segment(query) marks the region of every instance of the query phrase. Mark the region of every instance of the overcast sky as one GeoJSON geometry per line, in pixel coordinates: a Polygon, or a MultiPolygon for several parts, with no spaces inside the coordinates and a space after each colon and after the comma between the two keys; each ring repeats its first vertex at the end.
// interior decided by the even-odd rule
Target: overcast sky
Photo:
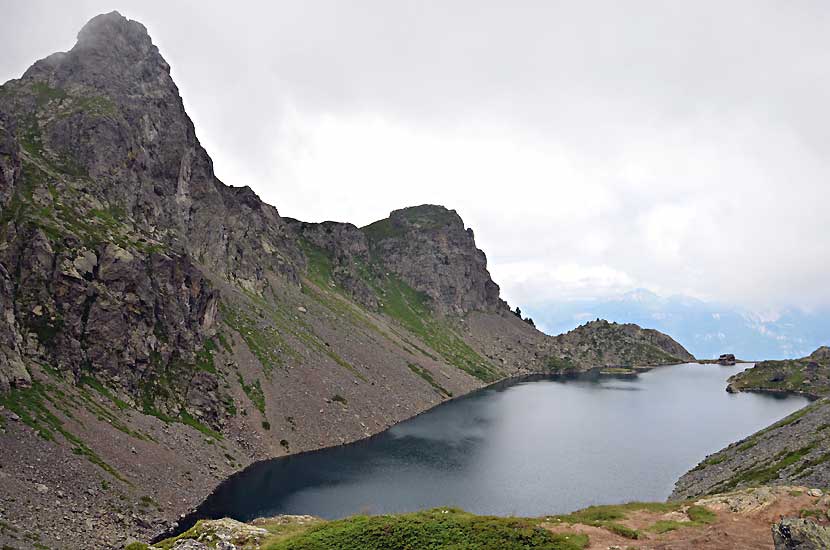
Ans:
{"type": "Polygon", "coordinates": [[[77,32],[90,16],[115,9],[144,23],[170,65],[200,139],[213,158],[218,176],[229,185],[248,185],[284,215],[311,221],[331,219],[365,225],[402,206],[434,202],[457,210],[488,255],[491,272],[511,304],[531,305],[551,300],[611,295],[641,286],[663,294],[678,293],[766,310],[787,305],[813,307],[830,304],[830,1],[560,2],[419,1],[239,2],[235,10],[226,2],[0,1],[0,81],[18,77],[36,59],[73,46],[77,32]]]}

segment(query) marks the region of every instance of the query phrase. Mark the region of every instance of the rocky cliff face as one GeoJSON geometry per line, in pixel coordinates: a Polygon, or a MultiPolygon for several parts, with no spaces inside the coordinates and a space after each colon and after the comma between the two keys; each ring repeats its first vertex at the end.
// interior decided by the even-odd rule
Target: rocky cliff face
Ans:
{"type": "Polygon", "coordinates": [[[374,223],[364,228],[371,253],[384,268],[398,275],[412,287],[428,295],[443,313],[462,314],[474,310],[496,311],[507,307],[499,298],[499,287],[491,279],[486,267],[486,255],[476,247],[472,229],[465,229],[463,221],[455,211],[440,206],[424,205],[393,211],[389,218],[374,223]]]}
{"type": "Polygon", "coordinates": [[[53,547],[89,546],[89,532],[95,532],[95,547],[118,547],[126,534],[155,534],[196,503],[224,477],[255,460],[352,441],[372,434],[443,401],[504,377],[549,370],[565,357],[570,370],[606,365],[675,362],[689,355],[668,338],[636,328],[590,326],[560,338],[550,338],[509,313],[487,271],[486,258],[456,212],[438,206],[408,207],[364,228],[333,222],[314,224],[283,218],[248,188],[228,187],[215,177],[210,158],[199,143],[167,65],[141,24],[114,13],[94,17],[81,31],[74,49],[40,60],[21,77],[0,87],[0,466],[0,516],[15,529],[0,528],[0,543],[24,548],[34,539],[53,547]],[[53,515],[77,513],[90,520],[56,526],[53,515]]]}
{"type": "MultiPolygon", "coordinates": [[[[302,258],[275,209],[262,203],[249,189],[229,189],[215,178],[210,159],[199,143],[165,63],[141,24],[110,13],[94,18],[80,31],[75,48],[37,62],[21,79],[3,85],[0,112],[3,128],[3,248],[0,252],[3,283],[15,308],[0,330],[12,366],[0,379],[3,386],[28,384],[28,379],[19,369],[21,354],[80,379],[85,371],[127,391],[133,397],[153,400],[157,394],[153,380],[164,371],[195,362],[195,352],[215,330],[218,296],[203,273],[207,270],[253,291],[264,286],[263,270],[272,270],[297,283],[302,258]]],[[[179,397],[186,398],[187,388],[180,388],[179,397]]]]}
{"type": "Polygon", "coordinates": [[[428,298],[433,313],[449,315],[463,315],[473,311],[497,312],[508,308],[499,297],[499,287],[493,282],[487,269],[485,253],[476,247],[472,229],[467,228],[458,214],[441,206],[423,205],[394,211],[389,217],[361,228],[346,223],[326,222],[318,224],[288,220],[299,239],[324,251],[331,259],[333,266],[332,277],[362,303],[373,308],[378,307],[378,297],[366,281],[389,273],[428,298]]]}

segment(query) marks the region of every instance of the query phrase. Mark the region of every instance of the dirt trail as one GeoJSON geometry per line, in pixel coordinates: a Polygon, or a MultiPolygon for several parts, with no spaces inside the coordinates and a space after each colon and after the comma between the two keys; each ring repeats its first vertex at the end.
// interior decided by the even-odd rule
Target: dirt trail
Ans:
{"type": "Polygon", "coordinates": [[[692,522],[686,513],[688,506],[683,506],[677,511],[634,510],[626,513],[624,518],[612,522],[636,531],[637,539],[624,537],[611,531],[612,525],[592,525],[564,522],[547,522],[542,525],[553,532],[575,532],[588,535],[591,540],[587,550],[628,550],[632,549],[655,550],[746,550],[774,549],[770,526],[784,517],[809,517],[818,523],[828,525],[828,510],[830,506],[830,496],[806,487],[763,487],[701,499],[688,505],[702,506],[714,513],[714,517],[707,518],[707,522],[692,522]],[[674,529],[661,533],[657,532],[660,522],[673,522],[663,524],[674,529]]]}

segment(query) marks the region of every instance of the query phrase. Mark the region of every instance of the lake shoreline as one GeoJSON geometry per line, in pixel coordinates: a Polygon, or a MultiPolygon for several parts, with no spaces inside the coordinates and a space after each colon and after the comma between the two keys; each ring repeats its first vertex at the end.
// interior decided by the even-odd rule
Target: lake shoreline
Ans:
{"type": "Polygon", "coordinates": [[[200,519],[204,519],[204,514],[199,512],[207,502],[226,485],[253,469],[272,462],[307,456],[371,440],[380,436],[394,427],[417,418],[445,404],[474,396],[485,391],[507,387],[517,384],[547,379],[574,380],[586,377],[598,378],[603,377],[613,378],[623,376],[627,378],[659,368],[687,364],[700,364],[696,362],[679,362],[661,365],[646,365],[629,367],[635,371],[633,374],[603,373],[608,367],[593,367],[587,370],[556,373],[544,372],[528,372],[509,375],[469,391],[451,396],[416,413],[391,424],[376,432],[352,440],[275,457],[266,458],[252,462],[223,479],[200,501],[199,505],[177,519],[170,517],[170,522],[175,522],[176,526],[154,536],[152,541],[157,542],[172,537],[177,536],[191,527],[200,519]]]}
{"type": "MultiPolygon", "coordinates": [[[[541,380],[558,380],[562,381],[575,380],[596,381],[605,379],[610,380],[626,380],[637,377],[636,375],[664,367],[687,365],[696,368],[701,365],[696,362],[635,368],[633,373],[607,372],[607,368],[599,367],[576,373],[525,373],[506,377],[463,394],[456,395],[410,417],[404,420],[409,422],[420,417],[442,405],[472,398],[487,390],[499,389],[541,380]]],[[[158,536],[153,540],[159,540],[180,534],[199,519],[210,518],[219,516],[211,513],[209,503],[225,488],[252,472],[271,464],[293,460],[300,460],[358,443],[366,443],[382,437],[393,428],[402,424],[403,420],[366,437],[335,445],[255,462],[225,478],[188,514],[179,520],[177,527],[158,536]]]]}

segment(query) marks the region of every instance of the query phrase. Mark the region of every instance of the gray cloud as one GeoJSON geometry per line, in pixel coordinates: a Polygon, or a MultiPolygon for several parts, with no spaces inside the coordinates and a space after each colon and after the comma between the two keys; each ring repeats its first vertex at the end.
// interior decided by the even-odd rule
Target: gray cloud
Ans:
{"type": "Polygon", "coordinates": [[[0,26],[0,79],[17,78],[34,59],[71,47],[76,31],[94,14],[115,9],[144,23],[170,64],[201,139],[214,158],[218,175],[231,185],[250,185],[284,214],[310,220],[339,219],[364,224],[402,205],[439,202],[459,210],[490,257],[492,271],[511,301],[529,304],[551,299],[611,294],[638,287],[738,303],[760,309],[792,304],[809,307],[830,304],[830,285],[825,284],[830,252],[826,216],[830,123],[826,101],[830,94],[830,5],[825,2],[472,2],[249,2],[234,11],[217,2],[39,2],[8,2],[0,26]]]}

